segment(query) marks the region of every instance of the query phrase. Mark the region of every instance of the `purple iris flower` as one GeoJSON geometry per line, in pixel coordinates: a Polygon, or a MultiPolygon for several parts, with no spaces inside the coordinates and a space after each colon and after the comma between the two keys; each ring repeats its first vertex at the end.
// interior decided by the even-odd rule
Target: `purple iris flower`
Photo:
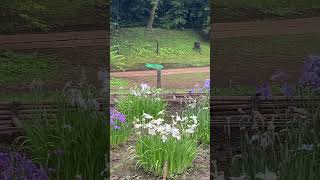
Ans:
{"type": "Polygon", "coordinates": [[[281,91],[284,95],[288,97],[292,97],[295,93],[295,88],[287,83],[286,83],[282,86],[281,91]]]}
{"type": "Polygon", "coordinates": [[[264,86],[258,86],[256,89],[256,93],[266,98],[271,97],[272,95],[270,87],[266,84],[262,85],[264,86]]]}
{"type": "Polygon", "coordinates": [[[48,180],[48,178],[47,174],[44,170],[37,167],[31,160],[26,158],[20,154],[13,152],[0,152],[0,178],[1,180],[12,179],[16,178],[19,179],[33,179],[44,180],[48,180]]]}
{"type": "Polygon", "coordinates": [[[318,89],[320,86],[320,56],[308,56],[305,60],[304,66],[303,67],[302,74],[299,80],[299,84],[301,85],[310,87],[314,89],[318,89]]]}
{"type": "Polygon", "coordinates": [[[205,80],[204,87],[205,89],[210,90],[210,79],[206,79],[208,80],[205,80]]]}
{"type": "Polygon", "coordinates": [[[121,127],[118,125],[118,121],[120,123],[125,123],[126,121],[126,116],[120,112],[115,109],[116,108],[111,108],[110,111],[110,123],[113,127],[114,129],[118,129],[121,127]]]}
{"type": "Polygon", "coordinates": [[[9,156],[6,156],[8,155],[4,153],[0,153],[0,169],[7,167],[10,165],[10,160],[9,156]]]}

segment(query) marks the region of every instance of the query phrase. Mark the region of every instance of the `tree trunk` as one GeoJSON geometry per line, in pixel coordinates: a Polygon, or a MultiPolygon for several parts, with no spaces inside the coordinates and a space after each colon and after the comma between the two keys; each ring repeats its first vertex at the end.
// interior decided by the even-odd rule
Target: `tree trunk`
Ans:
{"type": "Polygon", "coordinates": [[[151,10],[148,22],[147,27],[149,30],[152,30],[152,28],[156,12],[157,8],[158,5],[160,0],[154,0],[154,3],[151,10]]]}

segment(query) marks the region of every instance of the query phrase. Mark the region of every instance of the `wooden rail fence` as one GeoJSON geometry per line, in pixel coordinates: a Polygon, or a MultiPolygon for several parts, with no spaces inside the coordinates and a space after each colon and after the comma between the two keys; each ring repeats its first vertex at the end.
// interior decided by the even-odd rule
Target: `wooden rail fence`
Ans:
{"type": "MultiPolygon", "coordinates": [[[[240,122],[244,125],[251,126],[256,110],[267,120],[274,119],[274,124],[277,126],[281,126],[286,124],[286,122],[293,118],[295,113],[294,108],[301,108],[308,110],[312,104],[320,106],[320,99],[303,99],[296,97],[290,99],[281,96],[268,99],[264,99],[256,97],[246,96],[213,96],[210,98],[211,104],[211,125],[215,127],[223,127],[227,126],[234,127],[239,127],[240,122]]],[[[17,121],[32,121],[33,114],[39,110],[39,104],[35,104],[22,102],[16,102],[0,101],[0,135],[11,135],[21,132],[17,126],[17,121]]],[[[191,94],[185,93],[183,94],[167,94],[163,96],[166,101],[172,103],[182,103],[187,99],[191,97],[197,97],[202,94],[191,94]]],[[[58,104],[53,102],[42,102],[41,107],[45,109],[47,116],[54,118],[58,109],[58,104]]],[[[112,95],[110,98],[110,103],[111,105],[115,103],[114,99],[118,99],[126,95],[112,95]]],[[[97,101],[100,103],[100,111],[105,111],[105,106],[101,99],[97,101]]]]}
{"type": "Polygon", "coordinates": [[[312,108],[320,106],[320,99],[309,99],[298,97],[289,98],[282,96],[276,96],[271,98],[265,99],[260,97],[250,96],[232,96],[228,97],[224,96],[222,97],[212,97],[211,100],[211,122],[212,120],[211,126],[216,127],[239,127],[241,122],[241,126],[252,126],[253,122],[253,119],[257,119],[258,126],[259,125],[265,124],[272,119],[275,126],[284,126],[290,121],[298,114],[303,115],[303,113],[308,113],[312,108]]]}
{"type": "MultiPolygon", "coordinates": [[[[18,121],[32,121],[36,112],[39,112],[40,107],[45,110],[46,116],[48,118],[54,118],[58,110],[58,104],[54,102],[42,102],[38,104],[27,102],[20,102],[0,101],[0,135],[13,135],[21,132],[17,125],[18,121]]],[[[194,93],[196,94],[181,93],[176,94],[165,94],[161,96],[168,102],[172,101],[179,102],[184,98],[189,97],[196,97],[201,94],[194,93]]],[[[110,96],[110,103],[111,105],[115,104],[115,100],[120,98],[126,96],[126,94],[114,94],[110,96]]],[[[105,104],[102,99],[97,100],[100,104],[100,111],[105,111],[105,104]]]]}

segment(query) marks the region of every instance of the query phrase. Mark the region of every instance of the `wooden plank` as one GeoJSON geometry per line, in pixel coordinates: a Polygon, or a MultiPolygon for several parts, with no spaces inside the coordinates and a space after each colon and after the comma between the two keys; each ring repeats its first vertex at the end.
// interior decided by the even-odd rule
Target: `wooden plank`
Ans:
{"type": "Polygon", "coordinates": [[[215,106],[224,105],[238,105],[249,104],[252,102],[250,101],[233,101],[229,100],[231,101],[225,101],[221,100],[219,101],[211,101],[211,105],[215,106]]]}
{"type": "Polygon", "coordinates": [[[12,113],[12,111],[8,110],[0,110],[0,115],[11,115],[12,113]]]}
{"type": "Polygon", "coordinates": [[[12,115],[11,114],[9,115],[0,115],[0,120],[5,120],[12,119],[12,115]]]}
{"type": "Polygon", "coordinates": [[[3,110],[11,110],[11,106],[0,106],[0,111],[3,110]]]}
{"type": "Polygon", "coordinates": [[[11,135],[16,133],[20,133],[21,132],[20,129],[16,128],[10,128],[8,129],[0,129],[0,135],[11,135]]]}
{"type": "Polygon", "coordinates": [[[0,101],[0,106],[9,106],[9,108],[12,104],[12,102],[10,101],[0,101]]]}
{"type": "Polygon", "coordinates": [[[218,101],[250,101],[252,97],[250,96],[212,96],[210,100],[211,102],[218,101]]]}
{"type": "Polygon", "coordinates": [[[226,105],[212,106],[211,108],[215,110],[238,110],[239,108],[244,109],[251,109],[251,107],[252,109],[251,104],[244,104],[240,105],[226,105]]]}
{"type": "Polygon", "coordinates": [[[12,119],[8,120],[0,120],[0,125],[7,124],[12,124],[12,119]]]}

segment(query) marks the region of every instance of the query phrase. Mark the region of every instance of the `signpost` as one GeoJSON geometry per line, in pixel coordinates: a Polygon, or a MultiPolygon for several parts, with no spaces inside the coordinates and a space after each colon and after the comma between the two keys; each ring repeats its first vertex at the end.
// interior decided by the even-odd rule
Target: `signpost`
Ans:
{"type": "Polygon", "coordinates": [[[158,70],[157,71],[157,88],[161,88],[161,71],[163,68],[163,66],[159,64],[151,64],[147,63],[149,64],[145,64],[145,67],[152,69],[158,70]]]}

